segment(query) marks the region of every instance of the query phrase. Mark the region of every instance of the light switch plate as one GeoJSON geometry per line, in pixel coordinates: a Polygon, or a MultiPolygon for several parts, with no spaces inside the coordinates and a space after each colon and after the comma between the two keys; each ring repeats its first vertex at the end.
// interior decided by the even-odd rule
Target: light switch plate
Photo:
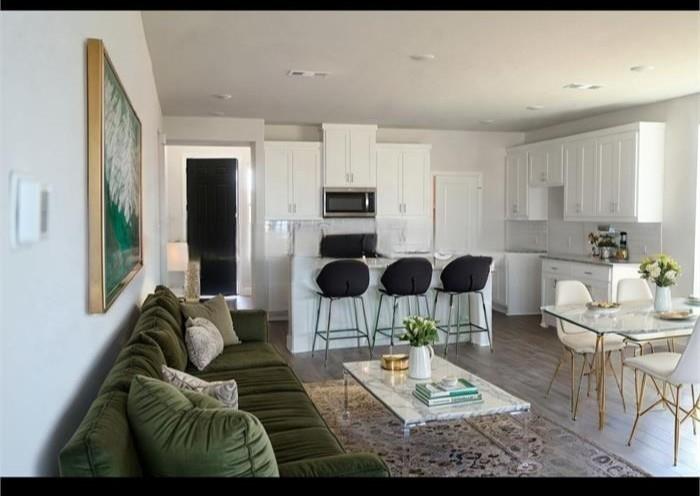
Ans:
{"type": "Polygon", "coordinates": [[[41,239],[42,229],[42,185],[32,177],[12,172],[10,176],[10,234],[11,246],[16,247],[36,243],[41,239]]]}

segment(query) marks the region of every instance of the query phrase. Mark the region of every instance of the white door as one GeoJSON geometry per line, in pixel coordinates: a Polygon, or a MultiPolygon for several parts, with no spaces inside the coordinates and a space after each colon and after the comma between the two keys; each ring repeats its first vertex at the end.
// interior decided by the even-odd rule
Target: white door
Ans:
{"type": "Polygon", "coordinates": [[[369,130],[363,129],[353,129],[349,131],[349,161],[350,185],[353,187],[376,187],[375,147],[376,137],[376,131],[373,129],[369,130]]]}
{"type": "Polygon", "coordinates": [[[548,156],[546,147],[534,148],[528,152],[528,156],[530,177],[529,181],[532,186],[543,186],[547,184],[548,178],[547,156],[548,156]]]}
{"type": "Polygon", "coordinates": [[[445,175],[436,174],[434,179],[435,183],[435,250],[456,253],[468,253],[476,250],[480,233],[481,221],[481,174],[445,175]]]}
{"type": "Polygon", "coordinates": [[[637,158],[636,154],[637,148],[637,133],[634,132],[618,134],[618,153],[617,170],[615,176],[617,183],[617,198],[615,206],[615,215],[622,217],[632,217],[636,216],[636,182],[637,158]]]}
{"type": "Polygon", "coordinates": [[[402,197],[404,216],[421,217],[428,215],[429,208],[428,203],[430,182],[429,179],[429,171],[428,154],[422,150],[410,150],[402,152],[402,197]]]}
{"type": "Polygon", "coordinates": [[[349,132],[345,129],[324,129],[324,182],[325,186],[334,187],[339,187],[350,186],[348,162],[349,152],[349,132]]]}
{"type": "Polygon", "coordinates": [[[519,154],[508,154],[506,158],[506,218],[517,218],[518,200],[518,168],[519,154]]]}
{"type": "Polygon", "coordinates": [[[289,218],[292,212],[291,199],[290,192],[291,194],[290,159],[290,152],[286,149],[275,147],[266,147],[265,154],[265,202],[266,218],[271,219],[280,219],[289,218]]]}
{"type": "Polygon", "coordinates": [[[317,218],[321,216],[320,207],[320,201],[321,191],[319,183],[319,173],[320,151],[312,149],[296,149],[291,152],[292,160],[292,187],[293,193],[292,212],[294,217],[299,218],[317,218]]]}
{"type": "Polygon", "coordinates": [[[400,149],[396,148],[380,147],[377,148],[377,217],[398,217],[402,215],[401,196],[401,159],[402,153],[400,149]]]}

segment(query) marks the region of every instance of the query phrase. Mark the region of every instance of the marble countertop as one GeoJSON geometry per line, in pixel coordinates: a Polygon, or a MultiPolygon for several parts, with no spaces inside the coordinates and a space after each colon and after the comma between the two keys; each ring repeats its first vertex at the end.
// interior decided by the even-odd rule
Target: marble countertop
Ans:
{"type": "Polygon", "coordinates": [[[627,260],[617,260],[615,259],[603,260],[598,257],[595,257],[587,255],[561,254],[554,254],[548,253],[541,255],[541,258],[582,263],[598,265],[612,266],[617,264],[638,265],[641,261],[627,260]]]}

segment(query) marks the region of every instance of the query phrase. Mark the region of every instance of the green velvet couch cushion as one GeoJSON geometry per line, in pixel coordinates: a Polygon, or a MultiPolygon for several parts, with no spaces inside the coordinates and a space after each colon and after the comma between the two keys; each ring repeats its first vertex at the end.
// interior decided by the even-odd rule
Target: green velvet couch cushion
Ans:
{"type": "Polygon", "coordinates": [[[128,418],[133,430],[136,447],[147,473],[154,476],[279,476],[275,454],[267,434],[258,419],[250,413],[226,408],[219,402],[202,394],[181,390],[160,380],[137,375],[133,380],[129,393],[127,407],[128,418]]]}
{"type": "Polygon", "coordinates": [[[160,348],[154,340],[147,336],[142,336],[139,342],[134,342],[128,345],[121,351],[116,360],[115,364],[108,374],[99,391],[100,395],[113,391],[117,391],[128,392],[132,380],[135,375],[144,375],[156,378],[161,378],[161,371],[162,365],[166,363],[165,358],[160,348]]]}
{"type": "Polygon", "coordinates": [[[222,335],[224,346],[236,345],[240,343],[240,339],[236,334],[232,320],[231,311],[227,304],[222,294],[201,303],[181,303],[180,307],[185,321],[189,318],[204,318],[212,322],[222,335]]]}
{"type": "Polygon", "coordinates": [[[207,373],[193,374],[205,380],[210,381],[235,379],[238,385],[239,394],[239,398],[249,394],[266,394],[274,392],[287,392],[291,391],[304,392],[303,386],[293,372],[286,366],[276,366],[274,367],[269,367],[207,373]]]}
{"type": "Polygon", "coordinates": [[[180,301],[169,289],[159,285],[152,294],[148,295],[141,307],[142,312],[147,310],[152,307],[161,307],[168,311],[176,321],[179,327],[182,327],[183,322],[180,307],[180,301]]]}
{"type": "Polygon", "coordinates": [[[262,423],[268,434],[312,427],[325,427],[325,423],[306,393],[302,392],[274,392],[262,394],[248,394],[239,398],[239,408],[255,415],[262,423]]]}
{"type": "Polygon", "coordinates": [[[390,477],[389,467],[376,455],[361,453],[357,454],[345,454],[314,458],[279,464],[280,477],[390,477]]]}
{"type": "Polygon", "coordinates": [[[185,346],[173,332],[159,322],[142,322],[138,326],[128,343],[143,342],[145,336],[157,343],[163,354],[167,365],[172,368],[183,370],[188,366],[188,357],[185,346]]]}
{"type": "Polygon", "coordinates": [[[261,367],[278,366],[286,366],[286,362],[276,350],[273,346],[267,343],[252,342],[224,347],[222,354],[216,357],[207,367],[200,371],[192,364],[190,363],[186,371],[193,374],[205,374],[215,372],[230,372],[242,369],[249,369],[261,367]]]}
{"type": "Polygon", "coordinates": [[[292,430],[270,434],[269,437],[273,447],[276,459],[278,464],[286,463],[306,459],[343,454],[344,450],[336,438],[328,428],[324,427],[312,427],[292,430]]]}
{"type": "Polygon", "coordinates": [[[74,477],[81,476],[112,476],[135,477],[143,475],[126,414],[127,392],[113,391],[106,394],[101,395],[93,402],[81,424],[59,455],[59,470],[61,475],[74,477]]]}
{"type": "Polygon", "coordinates": [[[267,313],[263,310],[236,310],[231,312],[232,321],[237,335],[244,344],[252,341],[261,342],[268,342],[268,330],[267,313]]]}

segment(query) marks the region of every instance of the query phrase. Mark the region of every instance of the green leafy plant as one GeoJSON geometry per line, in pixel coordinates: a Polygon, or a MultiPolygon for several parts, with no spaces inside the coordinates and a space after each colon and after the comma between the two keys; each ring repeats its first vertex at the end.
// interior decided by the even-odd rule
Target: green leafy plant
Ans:
{"type": "Polygon", "coordinates": [[[640,265],[639,272],[642,278],[653,282],[660,287],[667,287],[676,284],[681,272],[681,267],[676,261],[667,255],[663,254],[659,254],[654,256],[645,258],[640,265]]]}
{"type": "Polygon", "coordinates": [[[409,341],[409,345],[417,347],[432,344],[437,338],[437,321],[419,316],[413,316],[405,319],[403,323],[405,328],[404,334],[399,337],[400,340],[405,341],[409,341]]]}
{"type": "Polygon", "coordinates": [[[617,244],[611,236],[607,235],[601,235],[597,243],[598,248],[605,247],[617,247],[617,244]]]}

